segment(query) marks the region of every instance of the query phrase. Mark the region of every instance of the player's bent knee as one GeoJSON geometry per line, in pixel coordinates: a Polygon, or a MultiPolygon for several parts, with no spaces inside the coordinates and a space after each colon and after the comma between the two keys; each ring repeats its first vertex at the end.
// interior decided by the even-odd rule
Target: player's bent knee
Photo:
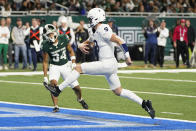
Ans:
{"type": "Polygon", "coordinates": [[[50,83],[52,86],[56,86],[57,85],[57,81],[55,80],[51,80],[50,83]]]}
{"type": "Polygon", "coordinates": [[[120,96],[122,89],[120,86],[119,88],[117,88],[114,90],[112,90],[115,95],[120,96]]]}
{"type": "Polygon", "coordinates": [[[79,85],[77,86],[76,86],[73,88],[72,89],[77,91],[81,91],[81,89],[79,85]]]}

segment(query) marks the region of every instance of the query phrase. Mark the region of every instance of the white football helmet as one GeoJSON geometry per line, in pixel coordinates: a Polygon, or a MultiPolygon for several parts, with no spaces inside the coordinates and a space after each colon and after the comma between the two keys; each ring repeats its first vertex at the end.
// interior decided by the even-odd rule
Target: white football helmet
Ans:
{"type": "Polygon", "coordinates": [[[101,22],[104,22],[106,20],[105,11],[103,9],[99,8],[94,8],[92,9],[88,12],[88,13],[87,17],[89,21],[90,25],[90,27],[94,27],[96,25],[101,22]]]}
{"type": "Polygon", "coordinates": [[[56,27],[51,24],[47,24],[47,26],[46,24],[43,30],[43,33],[46,39],[47,39],[51,42],[55,42],[58,36],[58,32],[56,28],[54,28],[56,27]],[[55,35],[53,37],[49,37],[49,33],[50,35],[52,33],[55,35]]]}

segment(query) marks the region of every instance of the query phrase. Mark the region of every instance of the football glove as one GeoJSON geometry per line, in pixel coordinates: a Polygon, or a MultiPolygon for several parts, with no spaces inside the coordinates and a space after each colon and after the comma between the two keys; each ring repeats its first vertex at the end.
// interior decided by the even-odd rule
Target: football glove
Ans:
{"type": "Polygon", "coordinates": [[[49,82],[47,77],[44,77],[44,82],[48,84],[48,82],[49,82]]]}
{"type": "Polygon", "coordinates": [[[76,68],[76,63],[72,63],[72,70],[76,68]]]}

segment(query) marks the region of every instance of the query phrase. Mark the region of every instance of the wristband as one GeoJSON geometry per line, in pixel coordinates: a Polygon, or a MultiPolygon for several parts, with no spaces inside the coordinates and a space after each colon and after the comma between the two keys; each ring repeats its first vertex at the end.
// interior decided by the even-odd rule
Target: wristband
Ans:
{"type": "Polygon", "coordinates": [[[77,58],[75,56],[71,56],[71,60],[75,60],[77,58]]]}
{"type": "Polygon", "coordinates": [[[122,44],[121,45],[122,50],[123,48],[124,55],[127,51],[128,53],[128,48],[126,44],[126,43],[122,44]]]}
{"type": "Polygon", "coordinates": [[[45,80],[48,79],[46,76],[44,78],[45,80]]]}

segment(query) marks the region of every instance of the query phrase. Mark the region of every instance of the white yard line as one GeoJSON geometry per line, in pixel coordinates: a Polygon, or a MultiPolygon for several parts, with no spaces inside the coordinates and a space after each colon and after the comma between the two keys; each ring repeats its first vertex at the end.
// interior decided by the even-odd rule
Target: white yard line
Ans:
{"type": "Polygon", "coordinates": [[[192,83],[196,83],[196,81],[191,80],[187,80],[173,79],[166,79],[156,78],[152,78],[138,77],[133,77],[125,76],[121,76],[119,75],[120,78],[126,78],[131,79],[135,79],[148,80],[154,80],[152,81],[156,80],[161,81],[166,81],[179,82],[185,82],[192,83]]]}
{"type": "MultiPolygon", "coordinates": [[[[163,69],[159,70],[153,69],[155,70],[118,70],[118,73],[126,74],[139,73],[151,73],[149,74],[156,73],[178,73],[185,72],[196,73],[196,69],[163,69]]],[[[41,71],[38,71],[34,72],[0,72],[0,76],[5,76],[20,75],[30,76],[33,75],[43,75],[43,72],[41,71]]]]}
{"type": "Polygon", "coordinates": [[[165,114],[178,115],[185,115],[183,113],[179,113],[167,112],[160,112],[164,114],[165,114]]]}
{"type": "MultiPolygon", "coordinates": [[[[196,83],[196,81],[192,80],[187,80],[173,79],[169,79],[153,78],[138,77],[134,77],[124,76],[119,75],[120,78],[136,79],[147,80],[153,80],[164,81],[179,82],[183,82],[196,83]]],[[[0,73],[0,76],[10,76],[19,75],[28,76],[37,75],[41,75],[44,73],[42,72],[8,72],[4,73],[0,73]]],[[[138,73],[141,71],[139,70],[127,70],[128,72],[132,71],[136,73],[135,71],[139,71],[138,73]]],[[[151,71],[151,72],[156,71],[158,70],[152,70],[151,71]]],[[[191,70],[196,70],[194,69],[188,69],[191,70]]],[[[124,72],[123,70],[120,71],[124,72]]],[[[163,71],[161,70],[159,70],[159,71],[163,71]]],[[[148,69],[147,71],[149,71],[148,69]]],[[[95,74],[94,76],[96,76],[95,74]]]]}
{"type": "Polygon", "coordinates": [[[118,70],[118,73],[128,74],[137,73],[151,73],[149,74],[154,73],[176,73],[187,72],[196,73],[196,69],[162,69],[160,70],[156,69],[158,70],[155,69],[153,70],[118,70]]]}
{"type": "MultiPolygon", "coordinates": [[[[146,92],[138,91],[134,91],[132,92],[143,94],[159,95],[168,96],[184,97],[189,98],[196,98],[196,96],[189,95],[177,94],[169,94],[165,93],[151,92],[146,92]]],[[[41,83],[34,83],[28,82],[14,81],[8,81],[0,80],[0,84],[2,81],[2,83],[6,83],[19,84],[23,84],[38,85],[44,85],[41,83]]],[[[103,90],[110,91],[110,89],[101,88],[87,87],[80,87],[84,89],[97,90],[103,90]]]]}

